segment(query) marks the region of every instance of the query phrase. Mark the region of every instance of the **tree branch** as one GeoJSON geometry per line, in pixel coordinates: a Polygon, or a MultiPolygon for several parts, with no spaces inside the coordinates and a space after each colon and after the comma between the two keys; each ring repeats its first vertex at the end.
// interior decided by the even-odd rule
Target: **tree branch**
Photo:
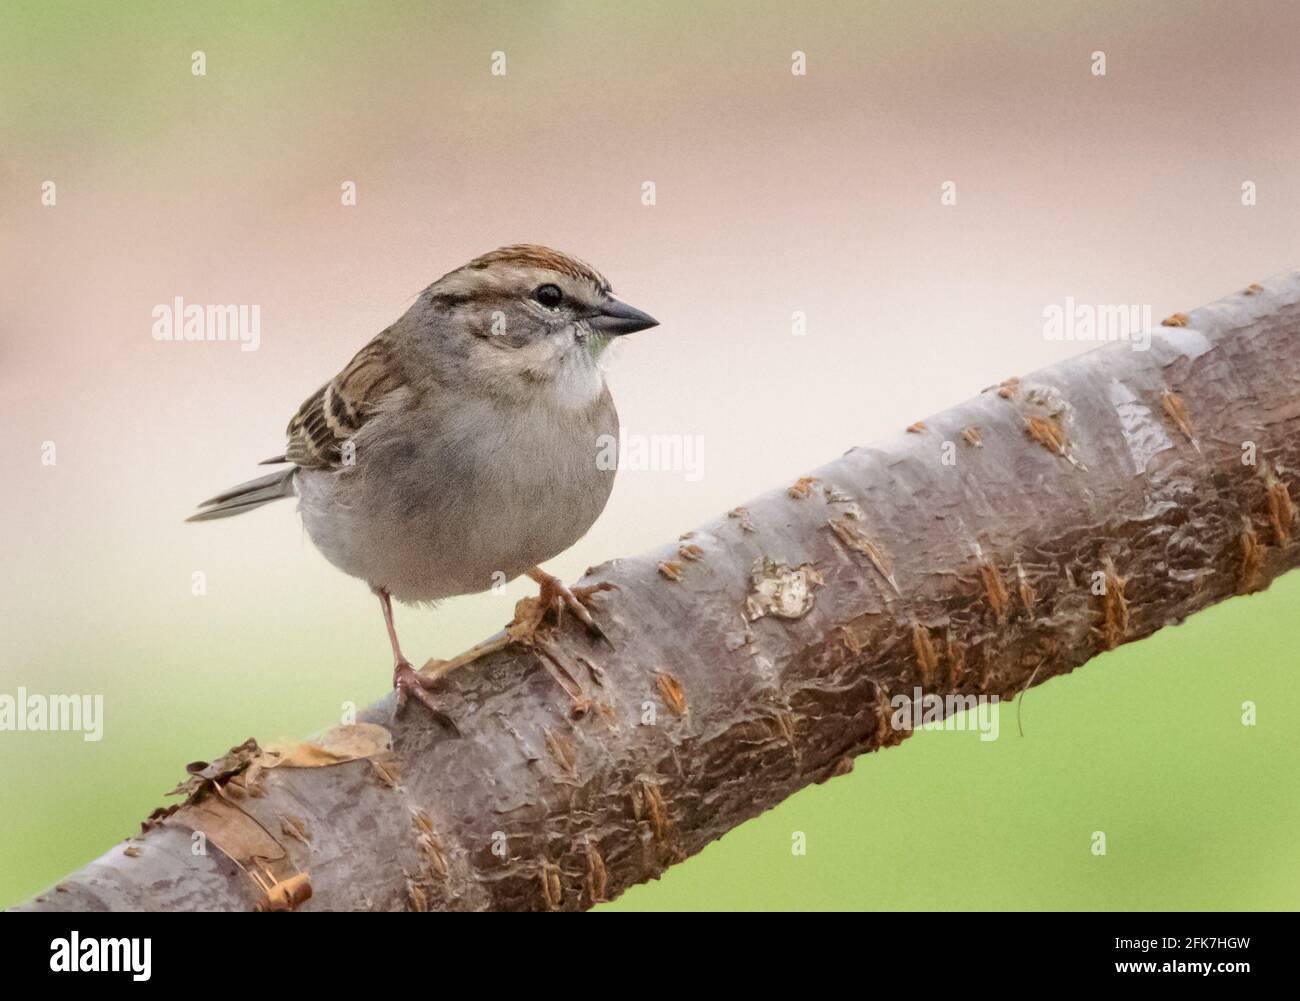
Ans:
{"type": "Polygon", "coordinates": [[[315,909],[582,909],[653,877],[802,787],[847,772],[855,756],[904,739],[893,707],[915,692],[1011,697],[1225,598],[1261,588],[1300,560],[1292,534],[1300,445],[1300,272],[1290,272],[1160,326],[1143,352],[1120,342],[991,389],[872,448],[862,448],[655,551],[595,568],[588,577],[618,585],[596,601],[612,647],[591,640],[571,618],[534,649],[512,645],[448,676],[440,699],[463,733],[456,739],[416,706],[395,722],[391,696],[366,710],[362,720],[391,730],[392,752],[378,750],[388,733],[368,727],[344,728],[322,743],[263,753],[250,744],[190,777],[187,805],[82,869],[24,909],[247,909],[257,904],[315,909]]]}

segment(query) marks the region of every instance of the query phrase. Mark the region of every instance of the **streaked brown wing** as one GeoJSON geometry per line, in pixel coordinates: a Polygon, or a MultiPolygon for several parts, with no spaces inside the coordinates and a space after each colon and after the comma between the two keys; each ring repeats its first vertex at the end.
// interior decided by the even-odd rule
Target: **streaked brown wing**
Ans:
{"type": "Polygon", "coordinates": [[[305,401],[291,420],[287,428],[288,444],[285,455],[286,460],[304,468],[333,469],[343,466],[342,451],[344,443],[355,435],[371,416],[377,403],[402,385],[400,374],[392,363],[392,353],[384,332],[364,347],[339,374],[305,401]]]}

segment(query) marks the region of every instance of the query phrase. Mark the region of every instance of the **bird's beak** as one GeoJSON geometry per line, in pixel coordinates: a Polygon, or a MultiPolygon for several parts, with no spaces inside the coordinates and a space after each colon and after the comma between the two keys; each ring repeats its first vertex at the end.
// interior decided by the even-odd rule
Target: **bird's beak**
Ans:
{"type": "Polygon", "coordinates": [[[592,330],[611,336],[627,334],[658,326],[658,321],[640,310],[609,295],[604,301],[596,315],[590,318],[589,325],[592,330]]]}

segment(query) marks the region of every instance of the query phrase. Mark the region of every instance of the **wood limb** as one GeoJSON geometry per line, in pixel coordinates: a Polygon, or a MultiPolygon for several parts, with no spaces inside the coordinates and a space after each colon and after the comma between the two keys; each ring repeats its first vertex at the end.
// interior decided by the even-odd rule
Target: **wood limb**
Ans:
{"type": "Polygon", "coordinates": [[[339,734],[330,748],[305,744],[270,758],[247,743],[186,781],[187,809],[154,818],[126,855],[119,846],[20,910],[166,909],[560,910],[583,910],[663,871],[810,783],[845,774],[856,755],[898,743],[911,732],[896,725],[892,707],[915,692],[1008,698],[1226,598],[1259,589],[1300,562],[1295,516],[1300,479],[1300,272],[1289,272],[1155,328],[1146,351],[1122,341],[995,387],[872,448],[857,449],[693,531],[685,560],[680,542],[594,568],[586,579],[618,585],[593,601],[594,614],[613,645],[595,642],[572,615],[531,649],[496,636],[472,665],[444,676],[439,700],[462,730],[458,740],[415,710],[394,721],[391,696],[366,710],[361,721],[390,729],[392,751],[339,734]],[[557,672],[591,700],[592,711],[573,712],[575,695],[552,679],[557,672]],[[192,832],[210,821],[212,849],[194,855],[192,832]]]}

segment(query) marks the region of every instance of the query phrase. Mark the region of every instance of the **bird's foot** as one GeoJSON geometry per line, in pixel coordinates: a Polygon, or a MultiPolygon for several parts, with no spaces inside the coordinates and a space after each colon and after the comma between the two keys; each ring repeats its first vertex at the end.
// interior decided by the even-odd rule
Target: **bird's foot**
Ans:
{"type": "MultiPolygon", "coordinates": [[[[439,709],[429,691],[440,686],[443,676],[484,656],[515,644],[538,648],[546,661],[555,662],[556,656],[542,637],[542,628],[549,618],[558,626],[566,610],[579,619],[594,637],[610,642],[589,611],[593,596],[602,591],[617,590],[616,585],[606,582],[570,587],[557,578],[536,569],[528,573],[540,586],[539,596],[522,598],[516,605],[514,617],[501,633],[480,643],[449,661],[431,660],[418,672],[401,655],[394,669],[393,684],[398,693],[398,712],[414,696],[444,725],[459,734],[455,724],[446,713],[439,709]]],[[[591,704],[575,681],[561,684],[583,711],[591,704]]]]}
{"type": "Polygon", "coordinates": [[[397,693],[397,713],[401,713],[411,698],[415,698],[429,710],[435,720],[459,736],[459,731],[451,717],[438,706],[430,691],[440,685],[438,678],[428,677],[415,670],[410,663],[402,659],[395,664],[393,678],[393,686],[397,693]]]}
{"type": "Polygon", "coordinates": [[[601,591],[616,590],[616,585],[606,582],[571,587],[558,578],[540,571],[529,573],[541,585],[537,600],[537,614],[522,616],[517,612],[515,625],[523,625],[525,635],[531,638],[548,613],[552,614],[557,625],[561,622],[566,609],[582,622],[592,636],[610,642],[589,611],[593,596],[601,591]]]}

